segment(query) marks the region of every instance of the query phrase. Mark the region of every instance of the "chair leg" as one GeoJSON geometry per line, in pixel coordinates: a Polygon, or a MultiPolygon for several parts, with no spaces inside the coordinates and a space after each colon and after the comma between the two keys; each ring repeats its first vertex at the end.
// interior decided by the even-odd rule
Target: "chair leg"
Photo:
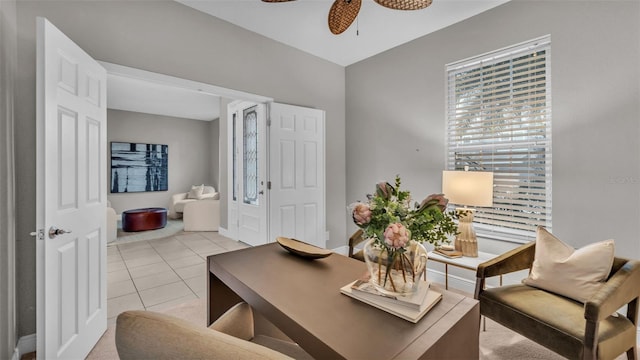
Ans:
{"type": "Polygon", "coordinates": [[[633,347],[627,351],[627,359],[630,360],[637,360],[638,358],[638,348],[639,347],[635,346],[633,347]]]}

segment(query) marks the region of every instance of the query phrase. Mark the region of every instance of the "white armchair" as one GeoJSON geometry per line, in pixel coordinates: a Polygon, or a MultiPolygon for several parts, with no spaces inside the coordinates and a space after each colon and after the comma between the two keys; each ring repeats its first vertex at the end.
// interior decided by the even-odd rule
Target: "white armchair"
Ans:
{"type": "Polygon", "coordinates": [[[194,202],[190,202],[184,206],[183,218],[184,226],[184,231],[218,231],[220,220],[220,200],[207,199],[205,200],[199,200],[194,202]]]}
{"type": "Polygon", "coordinates": [[[168,217],[172,219],[178,219],[182,217],[184,212],[185,206],[189,203],[195,202],[200,200],[213,199],[219,199],[219,195],[213,186],[198,185],[200,186],[193,186],[189,192],[173,194],[168,211],[168,217]]]}
{"type": "Polygon", "coordinates": [[[200,186],[192,186],[191,190],[187,193],[181,193],[173,195],[171,201],[168,213],[169,217],[175,219],[182,217],[184,220],[184,231],[218,231],[220,219],[220,208],[219,195],[212,186],[198,185],[200,186]]]}
{"type": "Polygon", "coordinates": [[[117,225],[118,217],[116,211],[111,207],[111,203],[107,200],[106,215],[106,225],[107,243],[114,242],[117,238],[117,225]]]}

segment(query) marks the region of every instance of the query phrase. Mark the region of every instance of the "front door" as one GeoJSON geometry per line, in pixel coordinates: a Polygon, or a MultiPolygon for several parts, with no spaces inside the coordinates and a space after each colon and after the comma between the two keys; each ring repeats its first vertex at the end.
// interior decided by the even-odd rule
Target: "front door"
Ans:
{"type": "Polygon", "coordinates": [[[106,284],[106,71],[86,53],[43,17],[37,19],[37,226],[39,230],[36,265],[37,277],[37,358],[54,359],[84,359],[107,328],[106,284]]]}
{"type": "Polygon", "coordinates": [[[271,183],[270,198],[270,238],[274,239],[279,236],[294,238],[324,248],[326,244],[325,228],[325,186],[324,111],[315,109],[276,103],[272,103],[270,107],[270,178],[271,183]]]}
{"type": "Polygon", "coordinates": [[[231,216],[229,216],[229,226],[237,231],[236,239],[254,246],[267,243],[267,199],[265,194],[266,184],[266,128],[265,105],[247,102],[239,102],[229,105],[229,115],[231,119],[231,162],[232,166],[229,207],[231,216]]]}

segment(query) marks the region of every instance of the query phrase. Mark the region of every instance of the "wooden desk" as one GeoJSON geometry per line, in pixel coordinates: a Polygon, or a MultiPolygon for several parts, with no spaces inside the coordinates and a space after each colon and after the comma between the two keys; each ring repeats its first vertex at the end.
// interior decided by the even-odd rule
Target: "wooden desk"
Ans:
{"type": "Polygon", "coordinates": [[[365,263],[337,254],[319,260],[308,260],[290,254],[275,243],[208,257],[209,280],[208,285],[208,324],[212,322],[237,302],[245,301],[316,359],[477,359],[479,355],[479,306],[477,301],[442,289],[443,299],[418,323],[414,324],[341,294],[339,288],[361,276],[366,270],[365,263]]]}

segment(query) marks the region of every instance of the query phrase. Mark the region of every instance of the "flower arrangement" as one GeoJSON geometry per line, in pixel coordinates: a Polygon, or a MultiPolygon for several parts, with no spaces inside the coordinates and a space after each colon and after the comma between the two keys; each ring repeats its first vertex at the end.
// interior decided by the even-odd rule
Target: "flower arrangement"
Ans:
{"type": "Polygon", "coordinates": [[[404,248],[407,242],[411,239],[421,243],[427,242],[436,246],[448,241],[447,235],[455,235],[457,231],[457,226],[453,220],[454,214],[445,212],[448,201],[443,194],[431,194],[420,203],[411,204],[411,197],[409,191],[400,190],[401,180],[397,175],[393,186],[387,182],[377,183],[375,195],[368,195],[369,201],[365,203],[356,203],[352,205],[352,217],[355,224],[364,230],[364,238],[374,238],[379,245],[392,249],[398,250],[404,248]]]}
{"type": "Polygon", "coordinates": [[[449,241],[447,236],[457,234],[457,226],[453,220],[454,212],[445,212],[448,201],[443,194],[431,194],[420,203],[412,203],[410,192],[400,190],[401,178],[396,175],[395,186],[385,182],[377,183],[375,194],[367,196],[369,202],[359,202],[351,205],[353,222],[363,230],[363,236],[372,240],[365,247],[365,255],[367,247],[374,248],[376,255],[365,256],[373,284],[380,290],[394,294],[414,291],[416,279],[426,268],[426,251],[421,244],[426,242],[436,246],[449,241]],[[422,254],[418,254],[415,248],[421,248],[422,254]]]}

